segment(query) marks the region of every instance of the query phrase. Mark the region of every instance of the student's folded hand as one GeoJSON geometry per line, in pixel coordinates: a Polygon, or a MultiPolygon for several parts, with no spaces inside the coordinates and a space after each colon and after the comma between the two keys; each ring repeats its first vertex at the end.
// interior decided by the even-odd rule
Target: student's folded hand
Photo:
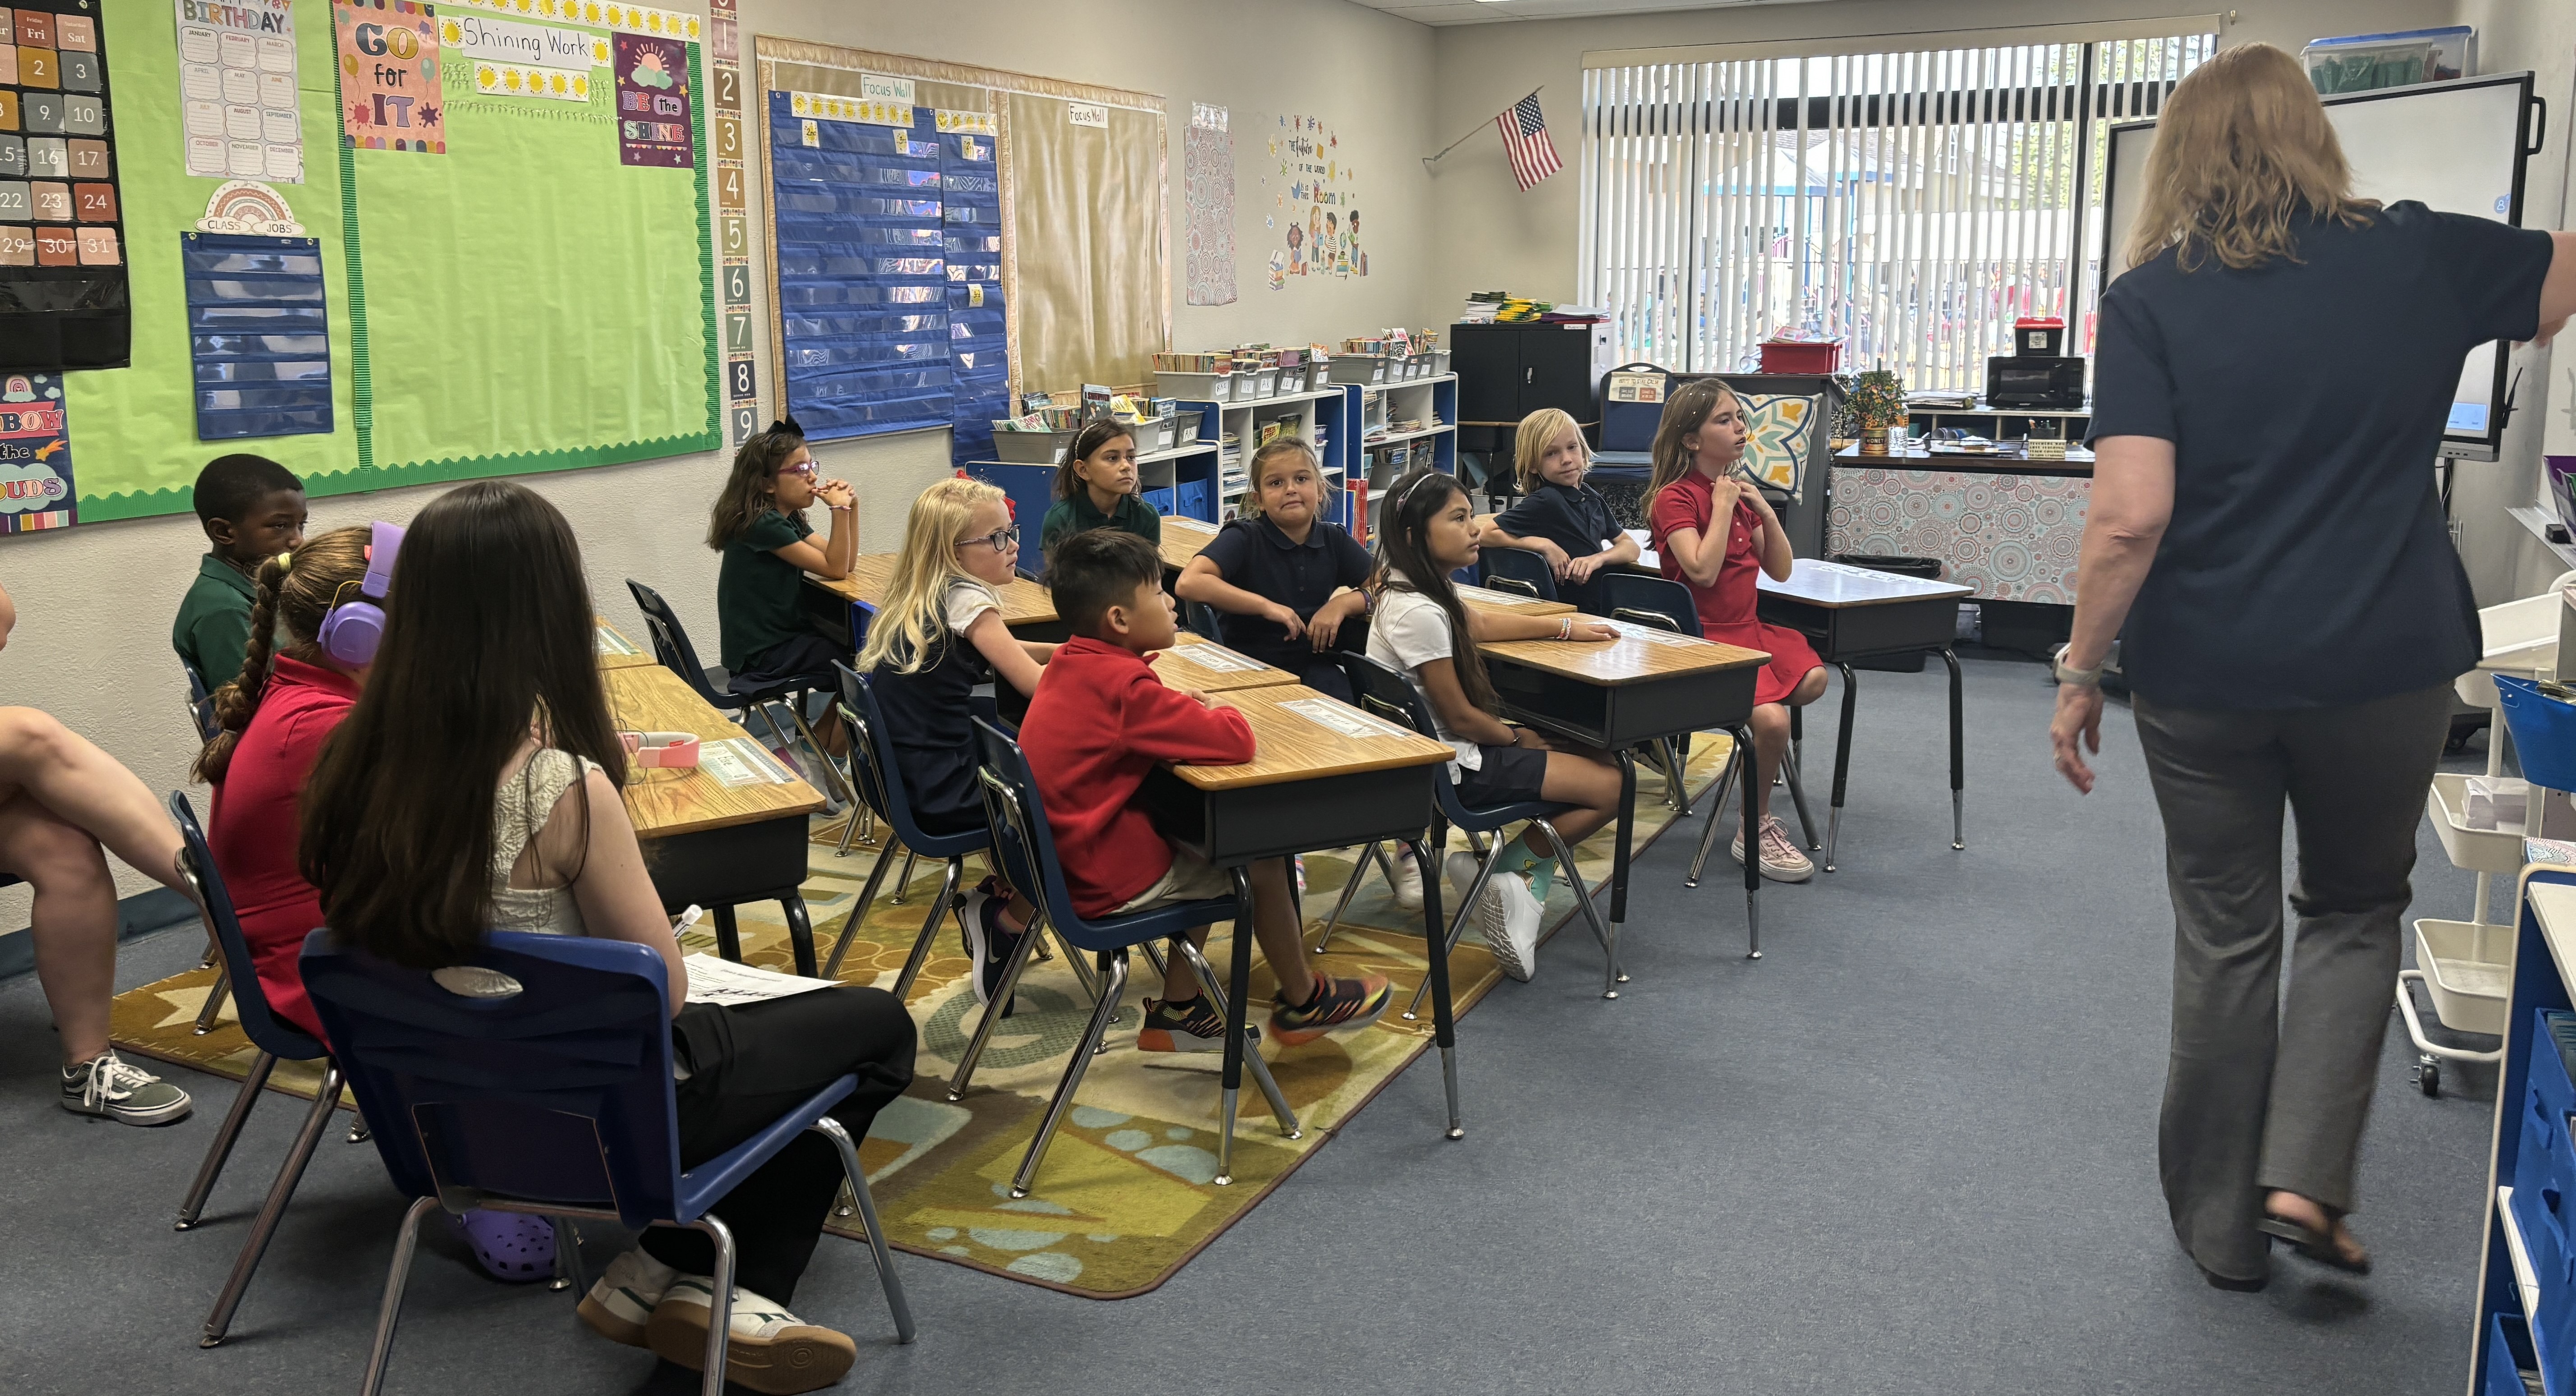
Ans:
{"type": "Polygon", "coordinates": [[[1307,623],[1292,609],[1282,604],[1272,603],[1265,614],[1265,618],[1284,627],[1290,640],[1306,637],[1308,629],[1307,623]]]}

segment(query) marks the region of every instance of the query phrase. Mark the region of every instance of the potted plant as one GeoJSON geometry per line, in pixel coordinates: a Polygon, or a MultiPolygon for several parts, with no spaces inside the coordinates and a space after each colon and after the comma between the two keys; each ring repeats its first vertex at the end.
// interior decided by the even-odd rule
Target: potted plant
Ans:
{"type": "Polygon", "coordinates": [[[1889,454],[1890,430],[1905,425],[1908,419],[1901,380],[1893,370],[1874,369],[1859,374],[1847,398],[1847,406],[1860,427],[1860,454],[1873,456],[1889,454]]]}

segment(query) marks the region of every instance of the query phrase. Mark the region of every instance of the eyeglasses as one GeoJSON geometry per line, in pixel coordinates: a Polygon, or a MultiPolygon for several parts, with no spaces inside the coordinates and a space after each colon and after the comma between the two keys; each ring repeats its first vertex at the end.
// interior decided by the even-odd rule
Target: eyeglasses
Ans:
{"type": "Polygon", "coordinates": [[[813,479],[817,471],[811,460],[801,464],[781,467],[776,473],[780,475],[792,475],[809,480],[813,479]]]}
{"type": "Polygon", "coordinates": [[[1019,545],[1022,531],[1016,526],[999,529],[988,535],[960,540],[957,546],[962,547],[980,544],[991,548],[998,552],[1011,550],[1019,545]]]}

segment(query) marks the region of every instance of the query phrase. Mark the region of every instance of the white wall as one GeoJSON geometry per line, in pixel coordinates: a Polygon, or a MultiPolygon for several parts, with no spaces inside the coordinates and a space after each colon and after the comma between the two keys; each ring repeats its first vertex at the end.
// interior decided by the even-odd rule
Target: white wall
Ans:
{"type": "MultiPolygon", "coordinates": [[[[1193,100],[1230,107],[1237,151],[1238,301],[1225,307],[1183,305],[1179,229],[1175,229],[1172,296],[1176,347],[1326,340],[1424,320],[1418,290],[1433,253],[1427,180],[1416,157],[1429,149],[1432,31],[1341,0],[1093,0],[1077,9],[1022,0],[941,6],[854,0],[741,0],[747,79],[754,33],[900,53],[1153,93],[1167,102],[1173,217],[1180,218],[1182,132],[1193,100]],[[1261,176],[1267,138],[1281,113],[1320,116],[1337,131],[1368,221],[1369,278],[1292,280],[1285,291],[1267,290],[1261,176]]],[[[21,621],[0,658],[0,701],[46,708],[120,759],[157,792],[182,787],[196,748],[168,639],[172,612],[205,545],[192,515],[93,525],[0,541],[0,580],[17,602],[21,621]]],[[[525,478],[568,513],[582,536],[595,601],[615,621],[636,622],[623,579],[635,576],[665,592],[712,659],[716,555],[702,545],[707,505],[725,472],[726,454],[713,454],[525,478]]],[[[947,435],[942,431],[817,448],[824,467],[859,486],[863,549],[891,549],[910,497],[949,469],[947,435]]],[[[411,517],[436,487],[315,500],[312,527],[411,517]]],[[[0,892],[0,927],[25,926],[24,889],[0,892]]],[[[775,412],[774,378],[764,353],[759,369],[764,412],[775,412]]],[[[122,870],[119,887],[130,894],[151,884],[122,870]]]]}

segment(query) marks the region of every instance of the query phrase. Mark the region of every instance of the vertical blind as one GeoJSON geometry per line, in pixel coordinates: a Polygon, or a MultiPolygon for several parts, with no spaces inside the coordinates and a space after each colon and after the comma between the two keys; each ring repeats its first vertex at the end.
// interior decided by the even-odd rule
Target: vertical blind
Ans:
{"type": "Polygon", "coordinates": [[[2216,50],[2214,33],[1787,58],[1767,57],[1590,68],[1585,71],[1579,300],[1609,309],[1622,357],[1691,372],[1747,368],[1756,343],[1778,331],[1808,326],[1843,339],[1845,369],[1891,367],[1910,388],[1979,389],[1987,356],[2010,351],[2010,321],[2021,316],[2068,316],[2074,353],[2089,353],[2101,247],[2102,172],[2109,124],[2154,115],[2175,83],[2216,50]]]}

